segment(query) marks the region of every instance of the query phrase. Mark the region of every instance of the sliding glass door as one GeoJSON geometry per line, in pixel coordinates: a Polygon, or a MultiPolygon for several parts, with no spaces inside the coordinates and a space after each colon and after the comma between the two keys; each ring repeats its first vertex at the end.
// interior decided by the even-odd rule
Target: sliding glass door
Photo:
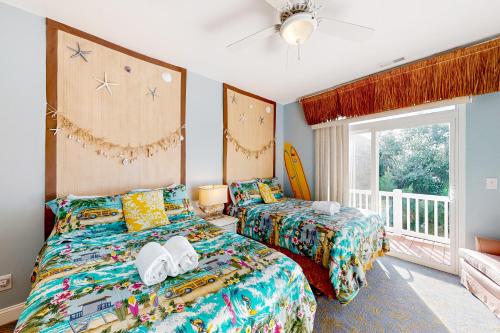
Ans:
{"type": "Polygon", "coordinates": [[[391,243],[391,254],[404,259],[450,272],[456,272],[457,215],[455,202],[456,190],[457,114],[455,105],[443,108],[399,116],[372,119],[350,124],[350,206],[378,211],[386,226],[391,243]]]}

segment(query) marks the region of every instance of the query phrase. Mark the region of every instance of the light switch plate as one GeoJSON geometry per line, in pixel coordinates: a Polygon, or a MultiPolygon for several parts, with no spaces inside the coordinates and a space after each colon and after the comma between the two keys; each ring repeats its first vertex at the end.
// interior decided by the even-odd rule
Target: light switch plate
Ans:
{"type": "Polygon", "coordinates": [[[497,178],[486,178],[486,189],[489,190],[497,190],[498,186],[498,182],[497,178]]]}
{"type": "Polygon", "coordinates": [[[7,275],[0,276],[0,292],[6,290],[11,289],[12,287],[12,278],[11,274],[7,274],[7,275]]]}

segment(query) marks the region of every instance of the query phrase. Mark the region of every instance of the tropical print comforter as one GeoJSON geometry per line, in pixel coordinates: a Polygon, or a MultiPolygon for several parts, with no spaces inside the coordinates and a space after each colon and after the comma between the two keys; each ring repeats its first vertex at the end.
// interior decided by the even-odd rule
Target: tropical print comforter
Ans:
{"type": "Polygon", "coordinates": [[[312,332],[316,303],[310,287],[299,266],[287,257],[254,241],[233,233],[224,232],[219,228],[197,217],[191,217],[166,226],[128,234],[124,222],[97,225],[63,234],[53,235],[48,239],[38,258],[32,281],[33,285],[24,310],[19,319],[15,332],[179,332],[312,332]],[[152,241],[163,243],[175,234],[187,237],[199,255],[199,268],[174,278],[169,277],[163,283],[150,287],[142,284],[133,260],[136,254],[145,243],[152,241]]]}
{"type": "Polygon", "coordinates": [[[371,211],[345,207],[341,207],[340,212],[332,216],[315,212],[312,208],[312,201],[286,198],[276,203],[251,205],[243,207],[234,207],[230,210],[232,215],[239,218],[238,227],[238,232],[255,240],[284,248],[294,253],[306,256],[329,270],[329,275],[338,301],[342,303],[348,303],[356,296],[360,288],[366,284],[365,271],[370,268],[373,260],[389,250],[389,243],[386,237],[384,224],[378,215],[371,211]]]}

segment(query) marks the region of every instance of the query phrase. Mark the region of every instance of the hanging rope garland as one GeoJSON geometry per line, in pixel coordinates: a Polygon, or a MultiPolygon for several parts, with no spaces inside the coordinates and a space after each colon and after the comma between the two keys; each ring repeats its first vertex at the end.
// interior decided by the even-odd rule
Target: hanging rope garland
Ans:
{"type": "Polygon", "coordinates": [[[47,104],[47,115],[57,119],[57,127],[52,129],[54,135],[65,135],[69,140],[73,140],[82,145],[83,148],[87,148],[87,146],[91,146],[95,148],[98,155],[102,155],[106,158],[111,158],[120,159],[123,165],[127,165],[137,160],[141,155],[149,158],[161,151],[166,151],[179,146],[184,139],[182,132],[184,125],[180,127],[166,136],[154,142],[148,144],[136,146],[124,145],[117,144],[109,141],[104,138],[93,135],[91,131],[80,127],[59,111],[47,104]]]}
{"type": "Polygon", "coordinates": [[[257,159],[267,151],[273,147],[275,142],[275,138],[272,138],[268,143],[257,150],[254,150],[247,148],[240,144],[238,140],[232,136],[232,135],[228,129],[225,129],[224,131],[226,139],[231,143],[232,143],[235,148],[236,152],[240,152],[245,155],[246,155],[247,159],[251,159],[249,158],[254,157],[257,159]]]}

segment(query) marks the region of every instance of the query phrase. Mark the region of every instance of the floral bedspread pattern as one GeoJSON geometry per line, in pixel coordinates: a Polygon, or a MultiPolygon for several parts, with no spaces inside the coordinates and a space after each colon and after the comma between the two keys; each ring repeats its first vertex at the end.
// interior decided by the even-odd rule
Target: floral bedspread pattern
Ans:
{"type": "Polygon", "coordinates": [[[231,213],[239,218],[238,227],[238,232],[246,236],[259,241],[287,249],[294,253],[308,257],[329,270],[330,279],[339,302],[348,303],[356,296],[360,288],[366,284],[365,271],[370,268],[373,260],[389,250],[389,242],[386,237],[384,224],[378,215],[370,211],[346,207],[342,207],[339,213],[332,216],[315,212],[312,208],[312,201],[307,201],[287,198],[276,203],[252,205],[243,207],[233,207],[231,213]]]}
{"type": "Polygon", "coordinates": [[[32,279],[33,287],[17,325],[15,332],[176,332],[200,332],[312,332],[316,303],[308,283],[299,266],[287,257],[254,241],[233,233],[228,233],[196,216],[164,226],[135,233],[127,233],[125,223],[121,222],[92,226],[88,228],[50,237],[39,255],[32,279]],[[143,285],[133,262],[136,254],[145,243],[152,241],[163,243],[173,235],[182,235],[188,238],[199,255],[199,268],[151,287],[143,285]]]}

